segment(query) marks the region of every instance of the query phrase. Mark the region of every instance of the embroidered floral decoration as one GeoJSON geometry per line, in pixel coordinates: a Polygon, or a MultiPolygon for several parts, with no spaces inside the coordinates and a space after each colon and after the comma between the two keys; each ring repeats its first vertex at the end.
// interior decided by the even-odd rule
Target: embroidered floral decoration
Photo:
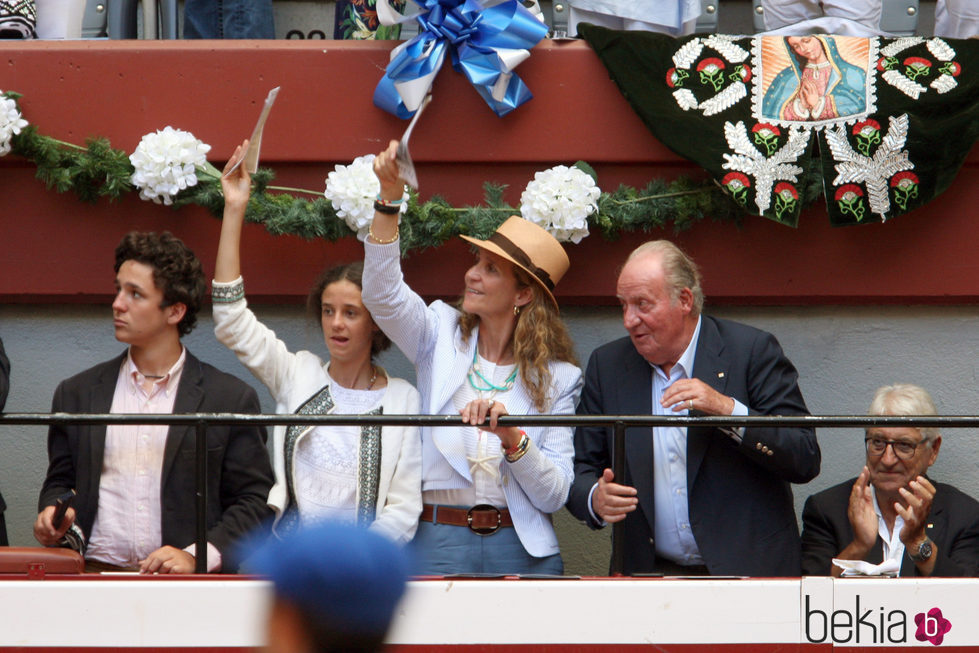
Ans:
{"type": "Polygon", "coordinates": [[[711,84],[716,92],[720,90],[724,83],[723,70],[726,68],[724,62],[718,58],[713,57],[702,60],[698,65],[697,69],[700,74],[700,80],[703,85],[711,84]]]}
{"type": "Polygon", "coordinates": [[[904,60],[905,74],[911,81],[916,81],[919,76],[929,76],[932,65],[932,61],[919,57],[910,57],[904,60]]]}
{"type": "Polygon", "coordinates": [[[837,189],[835,195],[835,199],[842,213],[852,215],[858,223],[863,219],[865,212],[865,207],[863,201],[864,192],[860,187],[854,184],[847,184],[837,189]]]}
{"type": "Polygon", "coordinates": [[[893,176],[890,182],[890,186],[894,195],[894,201],[906,212],[909,200],[917,198],[919,179],[915,174],[909,171],[902,171],[893,176]]]}
{"type": "Polygon", "coordinates": [[[739,172],[730,172],[722,178],[722,185],[728,189],[732,196],[740,205],[745,206],[747,199],[747,189],[751,187],[750,179],[745,175],[739,172]]]}
{"type": "Polygon", "coordinates": [[[682,87],[684,81],[689,77],[689,73],[686,70],[674,68],[669,69],[666,76],[667,85],[672,88],[682,87]]]}
{"type": "Polygon", "coordinates": [[[751,79],[752,75],[751,68],[746,64],[739,64],[735,66],[733,72],[728,76],[731,81],[747,83],[751,79]]]}
{"type": "Polygon", "coordinates": [[[858,123],[853,127],[852,132],[856,137],[857,141],[857,149],[865,156],[869,157],[873,145],[879,144],[881,140],[880,129],[880,124],[873,119],[869,119],[858,123]]]}
{"type": "Polygon", "coordinates": [[[787,213],[792,214],[794,213],[799,197],[797,189],[791,184],[786,182],[781,182],[775,186],[774,193],[774,210],[779,221],[783,221],[783,215],[787,213]]]}
{"type": "Polygon", "coordinates": [[[768,156],[772,156],[777,149],[778,143],[778,137],[782,135],[779,127],[766,123],[758,123],[752,129],[754,143],[764,147],[768,156]]]}
{"type": "Polygon", "coordinates": [[[958,62],[954,61],[949,61],[944,63],[939,69],[940,73],[954,77],[958,77],[962,71],[962,67],[958,62]]]}

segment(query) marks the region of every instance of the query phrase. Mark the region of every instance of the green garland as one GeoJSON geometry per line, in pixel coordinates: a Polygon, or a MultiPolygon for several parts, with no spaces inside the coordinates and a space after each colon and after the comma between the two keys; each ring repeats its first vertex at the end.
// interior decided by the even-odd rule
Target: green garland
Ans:
{"type": "MultiPolygon", "coordinates": [[[[623,185],[613,192],[602,192],[598,202],[598,211],[589,216],[589,226],[600,230],[606,240],[616,240],[623,232],[648,231],[672,226],[675,231],[685,230],[708,216],[714,220],[740,224],[745,213],[713,180],[697,181],[682,177],[670,182],[653,179],[642,190],[623,185]]],[[[125,151],[113,149],[106,138],[89,138],[84,148],[40,134],[33,125],[29,125],[11,140],[12,152],[33,162],[37,166],[36,177],[58,193],[73,191],[81,201],[94,202],[103,197],[115,200],[135,190],[130,180],[134,170],[125,151]]],[[[261,168],[253,175],[253,192],[246,214],[246,221],[263,224],[272,235],[293,235],[308,239],[320,238],[333,241],[352,236],[352,232],[321,192],[270,185],[275,177],[273,170],[261,168]],[[320,196],[315,199],[302,199],[295,194],[320,196]]],[[[520,211],[503,201],[505,186],[486,182],[484,204],[477,206],[454,207],[437,195],[421,204],[417,193],[412,192],[400,228],[402,250],[406,252],[439,246],[461,234],[487,238],[504,219],[520,211]]],[[[200,205],[219,218],[223,211],[223,197],[219,180],[212,172],[199,170],[197,185],[174,196],[173,206],[200,205]]],[[[595,173],[586,163],[578,162],[578,166],[595,178],[595,173]]],[[[6,96],[16,100],[20,94],[7,91],[6,96]]]]}

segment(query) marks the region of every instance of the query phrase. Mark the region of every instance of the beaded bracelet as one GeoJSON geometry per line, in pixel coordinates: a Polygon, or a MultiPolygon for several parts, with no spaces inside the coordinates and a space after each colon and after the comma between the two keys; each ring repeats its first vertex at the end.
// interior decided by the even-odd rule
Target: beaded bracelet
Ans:
{"type": "Polygon", "coordinates": [[[378,193],[375,199],[377,203],[387,206],[400,206],[407,199],[403,196],[395,200],[387,200],[382,197],[380,193],[378,193]]]}
{"type": "Polygon", "coordinates": [[[230,285],[216,285],[212,282],[212,303],[234,303],[240,301],[245,298],[243,281],[240,279],[230,285]]]}
{"type": "Polygon", "coordinates": [[[373,221],[369,226],[368,232],[368,236],[377,244],[384,245],[393,243],[399,239],[400,226],[396,224],[396,228],[393,237],[387,240],[381,240],[374,234],[373,229],[373,221]]]}

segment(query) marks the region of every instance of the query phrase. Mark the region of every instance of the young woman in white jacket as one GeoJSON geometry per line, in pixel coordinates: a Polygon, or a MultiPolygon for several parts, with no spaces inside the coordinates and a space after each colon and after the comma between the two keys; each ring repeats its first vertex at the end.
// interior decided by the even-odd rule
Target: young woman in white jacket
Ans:
{"type": "Polygon", "coordinates": [[[572,431],[570,427],[501,427],[496,420],[503,415],[573,414],[581,388],[581,372],[576,364],[571,339],[559,316],[552,290],[570,265],[563,247],[545,230],[519,217],[508,218],[487,241],[463,237],[475,246],[477,259],[463,277],[465,292],[457,307],[438,301],[428,305],[404,283],[400,265],[397,212],[404,188],[395,160],[396,141],[376,158],[373,166],[381,188],[365,250],[363,300],[377,323],[415,365],[424,413],[461,416],[457,426],[422,428],[423,512],[415,542],[426,573],[562,574],[563,566],[551,516],[565,505],[573,475],[572,431]]]}
{"type": "MultiPolygon", "coordinates": [[[[290,352],[273,331],[262,324],[246,304],[240,268],[240,243],[242,226],[250,192],[250,177],[244,164],[227,174],[247,149],[247,141],[236,149],[222,177],[225,206],[212,290],[215,334],[272,393],[278,414],[418,414],[419,394],[407,381],[389,376],[372,358],[390,343],[371,318],[361,299],[361,262],[338,266],[325,271],[311,290],[308,305],[318,317],[330,358],[328,362],[309,351],[290,352]]],[[[276,426],[273,432],[273,458],[275,481],[268,502],[276,514],[273,533],[281,534],[306,524],[327,519],[364,525],[402,544],[413,539],[421,510],[419,433],[417,427],[383,426],[276,426]]]]}

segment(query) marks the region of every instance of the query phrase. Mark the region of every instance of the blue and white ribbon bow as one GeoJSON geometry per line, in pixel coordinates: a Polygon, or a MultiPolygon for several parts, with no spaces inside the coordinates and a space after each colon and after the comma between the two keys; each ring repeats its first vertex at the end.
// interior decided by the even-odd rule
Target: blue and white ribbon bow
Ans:
{"type": "Polygon", "coordinates": [[[503,116],[532,97],[528,88],[512,70],[530,56],[529,50],[546,36],[548,28],[517,0],[505,0],[496,4],[474,0],[414,0],[421,10],[404,17],[391,7],[388,0],[377,0],[377,11],[380,24],[391,25],[416,19],[420,26],[418,35],[393,50],[385,74],[378,84],[374,94],[375,105],[402,118],[410,118],[427,95],[448,51],[451,55],[453,68],[465,75],[498,116],[503,116]]]}

